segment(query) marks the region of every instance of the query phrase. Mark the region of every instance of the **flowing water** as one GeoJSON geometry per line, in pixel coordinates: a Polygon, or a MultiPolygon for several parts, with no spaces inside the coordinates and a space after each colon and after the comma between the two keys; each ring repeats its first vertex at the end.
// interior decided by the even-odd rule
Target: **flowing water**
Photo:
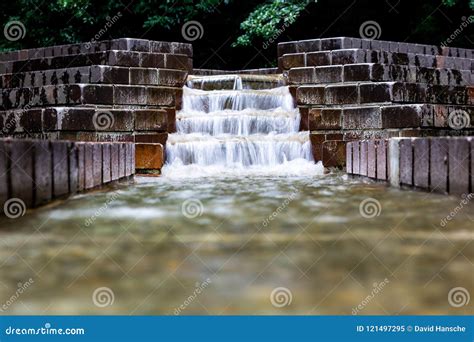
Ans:
{"type": "Polygon", "coordinates": [[[199,87],[185,89],[184,108],[178,115],[178,132],[170,137],[167,147],[168,161],[162,177],[143,177],[102,190],[75,196],[67,201],[30,211],[18,219],[0,218],[0,314],[350,314],[473,314],[473,301],[459,305],[459,299],[474,294],[474,204],[468,199],[390,188],[382,184],[350,178],[339,172],[323,174],[321,165],[311,160],[306,132],[298,132],[299,115],[289,100],[287,89],[273,79],[226,78],[224,90],[213,91],[210,80],[194,80],[199,87]],[[456,298],[448,295],[453,288],[458,288],[456,298]],[[268,83],[276,89],[265,89],[268,83]]]}

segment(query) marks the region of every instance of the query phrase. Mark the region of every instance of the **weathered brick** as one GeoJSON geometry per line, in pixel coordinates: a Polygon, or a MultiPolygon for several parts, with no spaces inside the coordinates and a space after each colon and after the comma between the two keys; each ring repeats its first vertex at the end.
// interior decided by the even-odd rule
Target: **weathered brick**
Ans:
{"type": "Polygon", "coordinates": [[[111,144],[109,143],[104,143],[102,146],[102,177],[103,183],[107,183],[111,181],[112,177],[111,172],[111,144]]]}
{"type": "Polygon", "coordinates": [[[303,67],[299,68],[293,68],[289,70],[288,75],[288,81],[292,84],[305,84],[316,83],[315,71],[315,67],[303,67]]]}
{"type": "Polygon", "coordinates": [[[339,168],[345,166],[345,142],[341,140],[330,140],[323,142],[322,147],[323,158],[322,161],[325,167],[337,167],[339,168]]]}
{"type": "Polygon", "coordinates": [[[360,164],[359,171],[360,175],[367,176],[368,172],[368,142],[366,141],[361,141],[360,144],[360,164]]]}
{"type": "Polygon", "coordinates": [[[360,173],[360,143],[359,141],[355,141],[354,143],[353,141],[353,163],[352,167],[353,169],[353,173],[359,175],[360,173]]]}
{"type": "Polygon", "coordinates": [[[314,52],[310,53],[306,53],[306,65],[309,66],[321,66],[330,65],[331,63],[331,53],[329,52],[314,52]]]}
{"type": "Polygon", "coordinates": [[[376,178],[376,172],[377,162],[376,155],[377,157],[376,148],[376,144],[375,140],[369,140],[367,144],[368,144],[367,149],[368,149],[367,154],[367,165],[368,163],[367,170],[367,176],[371,178],[376,178]]]}
{"type": "Polygon", "coordinates": [[[369,103],[388,102],[392,100],[391,93],[391,84],[387,83],[376,83],[374,84],[361,84],[359,88],[360,88],[360,103],[369,103]]]}
{"type": "Polygon", "coordinates": [[[387,180],[388,178],[387,173],[387,142],[384,140],[376,140],[376,157],[377,161],[376,172],[376,178],[380,180],[387,180]]]}
{"type": "Polygon", "coordinates": [[[304,107],[300,107],[302,108],[299,108],[300,116],[300,124],[299,131],[308,131],[309,129],[309,108],[304,107]]]}
{"type": "Polygon", "coordinates": [[[85,144],[81,143],[76,144],[76,145],[78,157],[78,178],[77,191],[83,191],[85,188],[85,144]]]}
{"type": "Polygon", "coordinates": [[[84,183],[85,189],[90,189],[94,187],[94,153],[93,149],[94,144],[92,143],[85,143],[84,146],[84,172],[85,178],[84,183]]]}
{"type": "Polygon", "coordinates": [[[124,143],[120,143],[119,146],[119,178],[121,178],[125,177],[125,171],[126,165],[125,167],[126,159],[126,154],[125,145],[124,143]]]}
{"type": "Polygon", "coordinates": [[[131,175],[132,175],[132,165],[133,161],[132,156],[132,144],[125,144],[125,176],[127,177],[131,175]]]}
{"type": "Polygon", "coordinates": [[[400,148],[400,183],[406,185],[413,185],[413,154],[412,139],[402,139],[399,144],[400,148]]]}
{"type": "Polygon", "coordinates": [[[465,194],[469,193],[469,180],[470,176],[469,171],[469,159],[470,145],[468,139],[455,139],[457,138],[448,140],[449,144],[448,150],[449,158],[449,194],[465,194]]]}
{"type": "Polygon", "coordinates": [[[103,165],[102,156],[102,144],[101,144],[96,143],[92,145],[93,163],[93,187],[101,186],[102,182],[102,169],[103,165]]]}
{"type": "Polygon", "coordinates": [[[140,143],[135,145],[136,169],[155,170],[160,169],[163,165],[164,156],[163,153],[163,145],[159,144],[144,144],[140,143]]]}
{"type": "Polygon", "coordinates": [[[326,104],[351,104],[358,103],[359,99],[359,90],[357,85],[341,85],[330,85],[325,88],[325,98],[326,104]]]}
{"type": "Polygon", "coordinates": [[[10,149],[11,167],[10,172],[12,176],[11,179],[11,198],[18,198],[22,200],[28,208],[33,205],[33,161],[34,147],[32,142],[28,141],[15,141],[8,144],[10,149]]]}
{"type": "Polygon", "coordinates": [[[414,181],[414,186],[422,188],[427,189],[429,188],[430,156],[429,139],[416,139],[413,141],[414,157],[414,173],[413,177],[414,181]]]}
{"type": "Polygon", "coordinates": [[[308,112],[309,122],[309,130],[328,129],[341,129],[342,125],[341,124],[341,109],[321,108],[310,108],[308,112]]]}
{"type": "Polygon", "coordinates": [[[114,86],[113,93],[113,102],[110,103],[124,105],[145,105],[151,103],[147,103],[147,88],[144,86],[131,86],[120,85],[114,86]]]}
{"type": "Polygon", "coordinates": [[[325,140],[325,138],[324,134],[317,134],[312,133],[310,134],[311,150],[312,154],[315,161],[321,161],[323,157],[322,152],[322,145],[325,140]]]}
{"type": "Polygon", "coordinates": [[[68,143],[61,141],[56,141],[51,144],[52,149],[53,181],[53,197],[60,197],[65,195],[69,193],[69,180],[68,157],[68,143]]]}
{"type": "Polygon", "coordinates": [[[321,40],[319,39],[311,39],[307,40],[302,40],[297,42],[296,45],[296,51],[288,51],[291,52],[307,52],[320,51],[321,49],[321,40]]]}
{"type": "Polygon", "coordinates": [[[353,107],[349,108],[343,108],[343,123],[342,125],[343,129],[360,129],[377,128],[381,128],[382,126],[381,120],[380,107],[353,107]]]}
{"type": "Polygon", "coordinates": [[[36,141],[34,144],[34,174],[35,176],[34,181],[35,201],[34,205],[37,206],[50,201],[52,198],[53,178],[53,173],[51,169],[52,161],[52,149],[49,141],[36,141]]]}
{"type": "Polygon", "coordinates": [[[116,142],[111,145],[111,166],[112,164],[111,176],[113,181],[119,179],[119,146],[116,142]]]}
{"type": "Polygon", "coordinates": [[[306,61],[305,54],[303,53],[296,53],[292,54],[287,54],[283,55],[282,60],[282,68],[286,70],[297,67],[302,67],[306,66],[306,61]]]}
{"type": "Polygon", "coordinates": [[[70,142],[69,144],[68,142],[68,153],[69,163],[68,167],[69,175],[69,191],[70,193],[74,193],[78,191],[78,181],[79,177],[78,160],[78,150],[75,143],[70,142]]]}
{"type": "Polygon", "coordinates": [[[353,147],[353,143],[351,142],[347,142],[346,145],[346,173],[352,174],[353,172],[352,163],[353,153],[352,155],[353,147]]]}
{"type": "Polygon", "coordinates": [[[390,106],[386,107],[381,107],[381,112],[382,128],[401,128],[420,127],[422,122],[421,113],[419,107],[411,106],[390,106]]]}
{"type": "Polygon", "coordinates": [[[315,69],[315,83],[338,83],[342,82],[342,75],[343,67],[341,66],[320,66],[315,69]]]}
{"type": "Polygon", "coordinates": [[[179,91],[177,89],[169,87],[147,87],[147,96],[146,103],[147,105],[166,106],[176,106],[178,109],[181,98],[179,91]]]}
{"type": "Polygon", "coordinates": [[[325,104],[325,86],[301,86],[297,88],[296,97],[298,104],[325,104]]]}

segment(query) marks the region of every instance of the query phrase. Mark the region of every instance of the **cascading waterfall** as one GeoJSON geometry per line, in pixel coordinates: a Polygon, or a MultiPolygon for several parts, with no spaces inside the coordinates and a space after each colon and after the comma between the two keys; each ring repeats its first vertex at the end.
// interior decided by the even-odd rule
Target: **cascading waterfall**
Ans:
{"type": "Polygon", "coordinates": [[[312,155],[308,132],[299,132],[300,118],[299,110],[294,107],[293,99],[281,76],[255,75],[221,75],[213,76],[190,77],[183,91],[183,109],[177,113],[177,132],[169,135],[166,147],[166,164],[163,169],[163,174],[172,176],[176,174],[190,176],[229,173],[290,174],[322,174],[322,163],[315,164],[312,155]]]}

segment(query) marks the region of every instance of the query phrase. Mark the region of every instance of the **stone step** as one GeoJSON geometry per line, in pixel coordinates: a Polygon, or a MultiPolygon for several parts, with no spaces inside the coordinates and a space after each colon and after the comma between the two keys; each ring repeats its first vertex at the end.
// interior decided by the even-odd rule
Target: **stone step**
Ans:
{"type": "Polygon", "coordinates": [[[470,105],[474,104],[474,87],[434,85],[419,83],[389,82],[361,82],[359,83],[329,84],[321,85],[304,85],[297,88],[296,93],[296,97],[298,105],[332,105],[355,104],[384,103],[430,103],[439,104],[470,105]]]}
{"type": "Polygon", "coordinates": [[[172,42],[153,41],[149,40],[129,38],[121,38],[112,40],[98,41],[93,41],[84,43],[61,45],[13,51],[0,53],[0,61],[14,61],[49,57],[66,56],[70,55],[74,56],[80,54],[113,50],[132,51],[156,53],[163,53],[182,54],[192,58],[193,52],[191,44],[172,42]]]}
{"type": "Polygon", "coordinates": [[[412,104],[408,105],[383,105],[373,106],[369,105],[353,107],[349,106],[328,108],[324,107],[319,108],[313,107],[300,108],[301,118],[301,130],[356,130],[410,128],[433,128],[457,130],[470,129],[474,129],[474,106],[458,106],[423,104],[412,104]]]}
{"type": "Polygon", "coordinates": [[[158,53],[154,53],[130,51],[110,50],[100,52],[84,53],[68,56],[47,57],[34,59],[14,61],[8,61],[0,62],[0,74],[11,74],[41,70],[60,69],[75,67],[99,65],[152,68],[160,68],[182,70],[188,71],[192,69],[192,59],[183,54],[158,53]]]}
{"type": "Polygon", "coordinates": [[[366,81],[380,82],[383,81],[394,81],[416,83],[427,83],[437,85],[445,85],[462,86],[474,84],[473,72],[464,70],[428,68],[402,65],[389,65],[369,63],[363,63],[361,64],[353,64],[329,66],[310,67],[292,68],[288,73],[288,79],[290,84],[307,84],[336,83],[366,81]]]}
{"type": "Polygon", "coordinates": [[[454,57],[468,58],[472,59],[474,55],[474,50],[461,48],[449,47],[442,47],[431,45],[401,42],[386,41],[371,39],[365,39],[345,37],[337,37],[333,38],[313,39],[278,43],[278,57],[291,53],[327,51],[346,49],[354,49],[381,50],[389,52],[395,52],[419,54],[430,55],[434,56],[439,55],[454,57]]]}
{"type": "Polygon", "coordinates": [[[174,87],[182,87],[186,80],[187,72],[182,70],[153,68],[127,67],[123,67],[100,65],[92,65],[94,66],[73,67],[61,69],[42,70],[0,75],[0,88],[22,88],[37,87],[78,83],[105,84],[151,85],[174,87]]]}
{"type": "Polygon", "coordinates": [[[0,111],[0,135],[5,136],[20,134],[24,134],[62,132],[97,132],[101,133],[110,132],[176,132],[175,121],[176,113],[174,108],[152,109],[116,109],[108,107],[47,107],[49,108],[29,109],[20,109],[4,111],[0,111]]]}
{"type": "Polygon", "coordinates": [[[114,85],[71,84],[67,85],[48,86],[29,88],[17,88],[3,89],[0,104],[0,110],[4,110],[27,107],[26,108],[53,106],[70,106],[90,104],[93,105],[125,105],[148,106],[163,106],[181,108],[182,89],[169,87],[147,86],[114,85]]]}
{"type": "Polygon", "coordinates": [[[427,55],[410,53],[391,52],[380,50],[347,49],[342,50],[326,51],[319,52],[301,53],[285,54],[279,58],[279,67],[283,70],[288,70],[292,68],[310,66],[338,65],[368,63],[374,63],[392,65],[404,65],[433,68],[446,68],[460,70],[474,70],[474,60],[471,58],[442,56],[427,55]]]}

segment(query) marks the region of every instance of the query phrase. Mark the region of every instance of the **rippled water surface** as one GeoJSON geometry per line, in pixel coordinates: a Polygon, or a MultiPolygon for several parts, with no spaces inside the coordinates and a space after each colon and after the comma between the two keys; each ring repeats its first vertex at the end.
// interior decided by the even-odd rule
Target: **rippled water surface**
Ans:
{"type": "Polygon", "coordinates": [[[385,185],[354,180],[338,173],[315,177],[241,177],[178,179],[168,178],[137,178],[129,184],[120,184],[108,191],[99,191],[74,197],[68,201],[29,212],[19,220],[0,218],[0,306],[5,314],[196,314],[350,314],[356,312],[362,314],[473,314],[473,301],[459,308],[449,305],[448,294],[452,288],[461,287],[474,296],[474,204],[461,204],[460,198],[387,188],[385,185]],[[109,288],[104,308],[93,301],[94,290],[104,287],[109,288]],[[32,278],[32,284],[18,295],[17,287],[32,278]],[[445,226],[441,220],[455,210],[457,214],[445,226]],[[361,216],[360,204],[367,203],[361,216]]]}

